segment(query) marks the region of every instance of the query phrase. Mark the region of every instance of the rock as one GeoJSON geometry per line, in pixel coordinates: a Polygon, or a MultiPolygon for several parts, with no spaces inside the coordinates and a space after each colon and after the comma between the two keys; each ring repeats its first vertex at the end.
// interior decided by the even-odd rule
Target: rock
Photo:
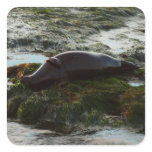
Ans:
{"type": "Polygon", "coordinates": [[[140,61],[144,62],[145,60],[145,53],[141,51],[135,51],[135,58],[136,58],[140,61]]]}
{"type": "Polygon", "coordinates": [[[9,101],[8,102],[8,106],[7,113],[8,117],[13,118],[17,116],[17,111],[19,106],[23,101],[24,100],[20,97],[15,96],[14,98],[9,101]]]}
{"type": "Polygon", "coordinates": [[[145,29],[139,29],[140,32],[145,33],[145,29]]]}
{"type": "Polygon", "coordinates": [[[25,53],[30,51],[26,49],[22,49],[17,52],[20,52],[25,53]]]}
{"type": "Polygon", "coordinates": [[[58,122],[47,120],[43,120],[41,119],[37,124],[36,122],[36,127],[40,129],[50,129],[61,134],[68,134],[74,132],[78,130],[77,127],[77,126],[72,125],[68,125],[64,123],[60,122],[58,122]]]}
{"type": "Polygon", "coordinates": [[[7,60],[11,60],[12,58],[13,57],[7,56],[7,60]]]}
{"type": "Polygon", "coordinates": [[[141,134],[145,134],[145,128],[142,128],[138,130],[137,133],[141,134]]]}
{"type": "Polygon", "coordinates": [[[121,54],[119,55],[123,58],[127,58],[127,55],[123,53],[124,54],[121,54]]]}

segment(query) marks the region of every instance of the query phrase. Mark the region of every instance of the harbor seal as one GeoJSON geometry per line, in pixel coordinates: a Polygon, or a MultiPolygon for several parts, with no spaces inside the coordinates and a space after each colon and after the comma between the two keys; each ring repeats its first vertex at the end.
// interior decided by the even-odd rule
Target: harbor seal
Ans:
{"type": "Polygon", "coordinates": [[[46,88],[52,84],[54,82],[61,82],[62,80],[69,79],[67,80],[85,79],[90,78],[96,76],[114,73],[128,70],[132,70],[138,68],[138,66],[132,63],[124,61],[121,61],[105,54],[93,52],[79,51],[69,51],[67,52],[61,53],[53,57],[50,57],[45,63],[41,65],[39,69],[31,75],[25,76],[21,76],[20,79],[21,83],[25,84],[26,86],[35,91],[37,91],[46,88]]]}

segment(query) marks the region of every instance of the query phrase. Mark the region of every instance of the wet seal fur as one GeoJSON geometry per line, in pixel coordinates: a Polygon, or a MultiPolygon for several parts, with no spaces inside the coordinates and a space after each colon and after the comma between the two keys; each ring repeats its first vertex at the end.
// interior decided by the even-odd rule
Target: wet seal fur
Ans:
{"type": "Polygon", "coordinates": [[[101,75],[102,76],[103,75],[130,70],[136,69],[139,67],[138,66],[132,63],[125,61],[121,61],[105,54],[93,52],[79,51],[70,51],[62,53],[50,58],[43,64],[41,66],[38,70],[31,75],[27,76],[23,76],[20,78],[21,82],[31,89],[35,91],[36,91],[47,88],[49,86],[54,82],[61,82],[66,79],[71,80],[81,79],[85,79],[101,75]]]}

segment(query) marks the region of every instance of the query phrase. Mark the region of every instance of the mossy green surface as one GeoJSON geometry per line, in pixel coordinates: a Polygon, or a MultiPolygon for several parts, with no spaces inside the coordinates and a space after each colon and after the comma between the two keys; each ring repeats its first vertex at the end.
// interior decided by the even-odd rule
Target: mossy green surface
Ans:
{"type": "Polygon", "coordinates": [[[20,120],[21,122],[26,123],[34,123],[40,119],[45,109],[44,104],[40,101],[38,100],[40,99],[34,96],[33,96],[29,98],[25,101],[26,102],[21,103],[19,107],[17,112],[17,116],[20,120]]]}
{"type": "Polygon", "coordinates": [[[140,125],[143,127],[144,127],[145,121],[145,87],[143,84],[143,86],[127,89],[129,90],[126,90],[122,97],[120,101],[121,101],[122,107],[122,113],[127,122],[135,126],[140,125]]]}
{"type": "Polygon", "coordinates": [[[17,116],[17,114],[18,108],[22,101],[25,101],[19,96],[15,96],[13,97],[9,100],[8,101],[7,109],[8,113],[7,112],[8,117],[12,118],[16,118],[17,116]]]}
{"type": "MultiPolygon", "coordinates": [[[[26,123],[33,123],[48,122],[56,124],[61,124],[70,125],[78,123],[82,123],[86,126],[92,126],[97,125],[102,126],[106,125],[115,126],[125,125],[126,124],[134,126],[140,126],[144,127],[145,107],[145,102],[144,93],[145,86],[133,87],[128,84],[128,79],[129,81],[131,77],[135,77],[139,79],[144,80],[144,70],[138,69],[138,70],[130,72],[127,74],[109,76],[105,77],[101,77],[85,80],[67,81],[65,85],[61,87],[60,85],[56,84],[45,90],[42,90],[38,92],[33,92],[20,83],[20,81],[15,77],[9,80],[14,83],[8,90],[8,117],[16,117],[20,121],[26,123]],[[104,118],[104,115],[117,116],[121,119],[115,120],[111,120],[108,118],[104,118]]],[[[25,65],[26,70],[31,69],[30,66],[27,68],[25,65]]],[[[37,65],[35,69],[39,66],[37,65]]]]}

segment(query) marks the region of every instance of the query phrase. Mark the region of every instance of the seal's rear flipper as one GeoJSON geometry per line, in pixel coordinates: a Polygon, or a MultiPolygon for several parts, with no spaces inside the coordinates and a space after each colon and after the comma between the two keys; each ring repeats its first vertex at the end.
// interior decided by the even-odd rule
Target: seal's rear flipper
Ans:
{"type": "Polygon", "coordinates": [[[126,61],[121,61],[121,67],[122,69],[131,70],[138,69],[141,68],[137,65],[133,63],[126,61]]]}

